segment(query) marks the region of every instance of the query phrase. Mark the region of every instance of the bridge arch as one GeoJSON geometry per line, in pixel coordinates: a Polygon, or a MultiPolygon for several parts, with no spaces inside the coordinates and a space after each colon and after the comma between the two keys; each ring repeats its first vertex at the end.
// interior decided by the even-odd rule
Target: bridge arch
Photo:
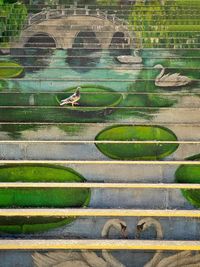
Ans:
{"type": "Polygon", "coordinates": [[[37,47],[37,44],[41,45],[39,46],[42,47],[55,47],[57,46],[56,41],[53,36],[52,37],[49,33],[43,32],[38,32],[28,37],[24,43],[24,47],[37,47]]]}
{"type": "Polygon", "coordinates": [[[119,32],[115,32],[112,37],[110,44],[110,48],[126,48],[128,47],[129,49],[130,41],[130,37],[125,34],[124,32],[118,31],[119,32]]]}
{"type": "Polygon", "coordinates": [[[83,30],[76,33],[73,41],[72,48],[79,47],[88,49],[92,48],[93,49],[101,49],[101,46],[100,41],[97,37],[96,33],[91,29],[92,30],[83,31],[83,30]]]}

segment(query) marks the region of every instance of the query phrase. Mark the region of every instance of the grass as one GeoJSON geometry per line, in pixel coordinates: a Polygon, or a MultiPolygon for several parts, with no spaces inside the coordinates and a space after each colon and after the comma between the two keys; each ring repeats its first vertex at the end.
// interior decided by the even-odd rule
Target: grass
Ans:
{"type": "MultiPolygon", "coordinates": [[[[90,189],[68,188],[63,189],[61,188],[25,188],[27,189],[19,188],[7,188],[5,189],[0,189],[0,207],[3,208],[55,208],[78,207],[87,206],[90,198],[90,189]]],[[[69,168],[53,165],[27,165],[24,164],[20,165],[14,165],[12,166],[8,165],[0,167],[0,182],[17,182],[19,181],[24,182],[83,182],[86,180],[80,174],[69,168]]],[[[11,233],[28,233],[46,230],[68,223],[74,220],[74,218],[52,218],[54,217],[36,219],[32,218],[26,218],[22,217],[15,220],[7,218],[0,218],[0,231],[3,231],[11,233]]]]}
{"type": "MultiPolygon", "coordinates": [[[[156,144],[96,144],[97,148],[104,154],[109,157],[113,159],[126,160],[153,160],[162,159],[172,153],[178,148],[178,144],[160,144],[154,143],[156,144]]],[[[176,141],[177,137],[175,135],[172,131],[166,128],[158,126],[134,126],[130,125],[126,126],[119,125],[119,126],[108,127],[102,131],[96,136],[95,140],[102,140],[133,141],[131,140],[140,141],[156,140],[163,141],[176,141]]]]}

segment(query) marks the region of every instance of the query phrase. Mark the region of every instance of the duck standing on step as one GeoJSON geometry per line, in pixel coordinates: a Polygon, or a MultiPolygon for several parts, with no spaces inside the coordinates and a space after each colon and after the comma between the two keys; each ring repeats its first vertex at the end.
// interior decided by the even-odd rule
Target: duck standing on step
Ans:
{"type": "Polygon", "coordinates": [[[72,106],[77,105],[79,105],[78,101],[80,98],[80,91],[81,87],[77,87],[76,92],[69,97],[65,99],[61,100],[60,105],[61,106],[67,104],[72,104],[72,106]]]}

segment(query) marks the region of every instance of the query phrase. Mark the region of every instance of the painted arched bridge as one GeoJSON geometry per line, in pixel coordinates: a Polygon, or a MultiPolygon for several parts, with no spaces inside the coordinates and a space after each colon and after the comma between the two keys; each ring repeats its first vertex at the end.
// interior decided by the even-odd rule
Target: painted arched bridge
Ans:
{"type": "MultiPolygon", "coordinates": [[[[15,47],[24,47],[30,40],[30,38],[34,38],[34,36],[47,36],[51,38],[55,44],[55,48],[72,48],[74,43],[75,38],[79,35],[80,32],[90,32],[94,33],[96,38],[98,41],[99,48],[106,49],[112,44],[121,48],[135,48],[138,43],[133,32],[129,31],[128,26],[125,22],[119,19],[115,15],[110,15],[97,9],[95,10],[91,10],[86,7],[82,8],[77,8],[76,6],[72,6],[69,8],[44,9],[39,13],[30,16],[25,27],[20,36],[18,42],[15,43],[15,47]],[[118,38],[119,43],[112,41],[118,38]]],[[[85,40],[84,40],[84,46],[93,46],[85,40]]]]}

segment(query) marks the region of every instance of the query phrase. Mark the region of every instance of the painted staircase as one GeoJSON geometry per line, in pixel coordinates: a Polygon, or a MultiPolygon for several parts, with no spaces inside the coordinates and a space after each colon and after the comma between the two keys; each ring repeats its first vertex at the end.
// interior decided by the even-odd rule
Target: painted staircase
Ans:
{"type": "MultiPolygon", "coordinates": [[[[166,1],[165,5],[150,5],[150,3],[122,4],[114,7],[77,4],[52,6],[39,5],[27,6],[29,22],[38,17],[35,26],[24,24],[20,35],[12,33],[12,20],[1,30],[9,36],[1,42],[0,71],[0,164],[0,195],[1,200],[0,219],[1,238],[0,243],[0,267],[21,266],[33,266],[32,253],[37,250],[41,253],[53,250],[112,250],[114,255],[126,266],[143,266],[154,254],[155,250],[163,250],[166,257],[183,250],[200,251],[199,221],[200,213],[199,209],[200,169],[199,153],[200,149],[200,81],[199,62],[200,58],[199,33],[199,2],[193,0],[188,2],[166,1]],[[72,223],[43,232],[31,233],[31,229],[21,226],[20,230],[9,230],[5,223],[6,219],[12,226],[22,218],[32,218],[36,225],[38,218],[75,219],[72,223]],[[48,177],[34,182],[34,175],[38,175],[39,171],[34,169],[46,166],[57,165],[72,169],[86,179],[81,182],[55,180],[50,173],[42,173],[48,177]],[[120,218],[128,224],[129,239],[118,241],[118,233],[112,232],[109,240],[100,238],[101,230],[107,219],[120,218]],[[160,221],[164,232],[164,240],[155,240],[155,233],[150,230],[145,232],[142,240],[135,239],[136,224],[143,217],[152,217],[160,221]],[[164,87],[155,85],[155,80],[161,70],[153,67],[161,63],[166,68],[165,73],[178,73],[191,79],[190,83],[184,86],[173,85],[173,80],[167,81],[169,85],[164,87]],[[109,35],[109,28],[107,24],[111,19],[118,22],[124,20],[129,22],[129,29],[116,31],[109,40],[110,44],[107,49],[102,49],[101,44],[108,43],[105,32],[109,35]],[[81,96],[78,106],[59,106],[61,100],[72,95],[80,85],[81,96]],[[134,49],[139,49],[139,55],[142,59],[142,64],[122,64],[117,60],[117,56],[129,55],[135,58],[134,49]],[[60,29],[70,37],[74,26],[77,30],[70,47],[58,48],[56,40],[61,40],[60,29]],[[68,195],[70,190],[74,190],[73,203],[63,207],[57,198],[61,196],[64,189],[68,195]],[[86,189],[91,189],[90,201],[81,206],[76,203],[79,194],[86,189]],[[31,195],[35,189],[38,208],[34,202],[29,205],[28,191],[31,195]],[[30,179],[26,181],[22,180],[25,165],[32,168],[27,174],[30,179]],[[45,191],[57,190],[57,195],[47,196],[48,204],[44,200],[45,191]],[[22,37],[27,40],[22,47],[12,46],[22,37]],[[89,18],[92,22],[91,27],[80,28],[89,18]],[[71,23],[71,29],[60,16],[64,14],[71,23]],[[54,36],[41,31],[48,28],[53,30],[54,36]],[[18,167],[6,176],[8,169],[17,166],[18,167]],[[105,14],[99,23],[98,14],[105,14]],[[85,13],[75,18],[83,9],[85,13]],[[21,201],[22,194],[27,196],[21,201]],[[164,17],[161,21],[160,12],[164,17]],[[23,203],[19,207],[16,203],[23,203]],[[104,34],[100,35],[103,28],[104,34]],[[135,46],[129,46],[135,42],[135,46]]],[[[178,255],[172,266],[190,266],[178,264],[183,259],[178,255]]],[[[200,259],[193,262],[198,266],[200,259]]]]}

